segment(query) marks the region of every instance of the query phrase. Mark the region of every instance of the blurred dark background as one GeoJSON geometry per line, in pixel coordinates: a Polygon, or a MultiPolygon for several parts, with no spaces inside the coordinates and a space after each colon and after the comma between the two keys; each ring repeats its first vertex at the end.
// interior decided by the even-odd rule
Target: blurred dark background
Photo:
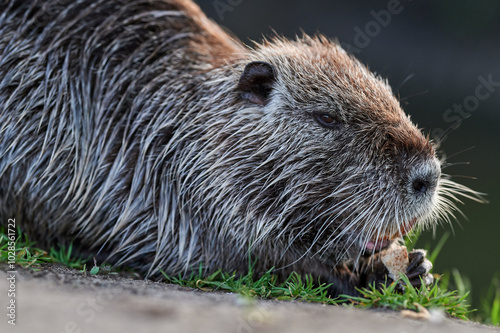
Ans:
{"type": "Polygon", "coordinates": [[[387,78],[400,99],[405,110],[424,131],[434,136],[456,124],[460,124],[441,144],[442,151],[454,165],[446,168],[443,172],[456,176],[452,179],[486,194],[490,204],[479,204],[466,199],[460,208],[468,219],[457,214],[458,220],[423,233],[417,245],[430,244],[433,248],[446,230],[452,233],[434,264],[434,272],[441,273],[456,268],[472,282],[473,307],[479,307],[479,298],[485,294],[494,272],[500,272],[500,203],[500,146],[500,1],[492,0],[374,1],[280,0],[276,1],[254,0],[196,0],[208,16],[234,33],[243,42],[249,44],[251,40],[261,40],[263,35],[272,35],[273,31],[290,38],[304,31],[309,34],[320,32],[331,38],[336,38],[372,70],[387,78]]]}

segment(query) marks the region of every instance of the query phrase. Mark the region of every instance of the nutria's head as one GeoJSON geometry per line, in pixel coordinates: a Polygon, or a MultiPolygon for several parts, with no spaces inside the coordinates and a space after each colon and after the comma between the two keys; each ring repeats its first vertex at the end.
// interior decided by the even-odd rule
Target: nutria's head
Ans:
{"type": "Polygon", "coordinates": [[[440,164],[433,145],[411,121],[401,108],[386,82],[373,74],[338,45],[323,38],[304,37],[296,41],[275,40],[259,46],[241,66],[235,103],[242,108],[231,113],[229,121],[217,129],[218,143],[217,161],[212,164],[211,171],[222,170],[217,191],[220,199],[213,205],[231,211],[231,221],[223,230],[238,239],[239,246],[250,243],[257,257],[266,257],[273,263],[290,264],[300,259],[313,257],[333,265],[341,261],[380,250],[415,227],[434,223],[439,217],[446,216],[453,207],[447,198],[446,181],[441,178],[440,164]]]}

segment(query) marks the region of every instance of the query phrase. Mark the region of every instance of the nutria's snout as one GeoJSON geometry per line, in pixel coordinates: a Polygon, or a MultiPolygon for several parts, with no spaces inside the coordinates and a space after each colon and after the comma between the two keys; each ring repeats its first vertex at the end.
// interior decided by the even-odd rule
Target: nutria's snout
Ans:
{"type": "Polygon", "coordinates": [[[432,158],[424,161],[418,164],[410,170],[408,178],[408,185],[410,188],[410,193],[416,198],[420,198],[424,196],[430,196],[435,194],[436,190],[441,174],[440,167],[439,163],[436,158],[432,158]]]}
{"type": "Polygon", "coordinates": [[[395,240],[407,235],[416,228],[435,223],[440,204],[439,196],[441,177],[441,163],[437,158],[433,149],[429,149],[424,152],[414,153],[404,153],[395,156],[396,164],[392,172],[391,167],[381,168],[387,170],[381,173],[379,179],[384,179],[384,175],[389,178],[377,182],[378,192],[364,198],[367,203],[361,211],[359,221],[363,220],[363,227],[359,230],[359,235],[355,235],[359,240],[357,249],[353,249],[353,254],[359,253],[363,256],[370,256],[390,246],[395,240]],[[394,181],[394,185],[390,185],[394,181]]]}

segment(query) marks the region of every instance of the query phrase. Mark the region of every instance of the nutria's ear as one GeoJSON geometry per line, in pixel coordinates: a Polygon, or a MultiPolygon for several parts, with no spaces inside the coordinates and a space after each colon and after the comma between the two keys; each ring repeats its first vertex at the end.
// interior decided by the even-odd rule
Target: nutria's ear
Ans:
{"type": "Polygon", "coordinates": [[[262,105],[266,105],[267,103],[275,81],[275,73],[273,66],[266,62],[249,62],[246,66],[240,78],[238,87],[241,92],[241,97],[244,99],[256,104],[262,105]]]}

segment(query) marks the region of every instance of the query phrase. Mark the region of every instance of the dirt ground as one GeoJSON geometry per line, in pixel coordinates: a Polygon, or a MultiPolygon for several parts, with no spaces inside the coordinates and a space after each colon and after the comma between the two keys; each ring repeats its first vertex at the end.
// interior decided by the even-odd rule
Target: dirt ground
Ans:
{"type": "Polygon", "coordinates": [[[205,292],[173,285],[110,275],[98,276],[85,275],[75,270],[53,266],[37,272],[18,268],[14,281],[6,266],[0,266],[0,296],[2,312],[0,327],[0,332],[74,333],[95,332],[218,332],[250,333],[255,332],[380,332],[454,332],[500,332],[500,329],[446,318],[436,312],[427,320],[409,319],[396,312],[363,310],[333,306],[292,302],[246,300],[238,295],[219,292],[205,292]],[[15,298],[15,326],[8,323],[9,301],[15,298]],[[7,295],[11,288],[15,289],[15,297],[7,295]]]}

